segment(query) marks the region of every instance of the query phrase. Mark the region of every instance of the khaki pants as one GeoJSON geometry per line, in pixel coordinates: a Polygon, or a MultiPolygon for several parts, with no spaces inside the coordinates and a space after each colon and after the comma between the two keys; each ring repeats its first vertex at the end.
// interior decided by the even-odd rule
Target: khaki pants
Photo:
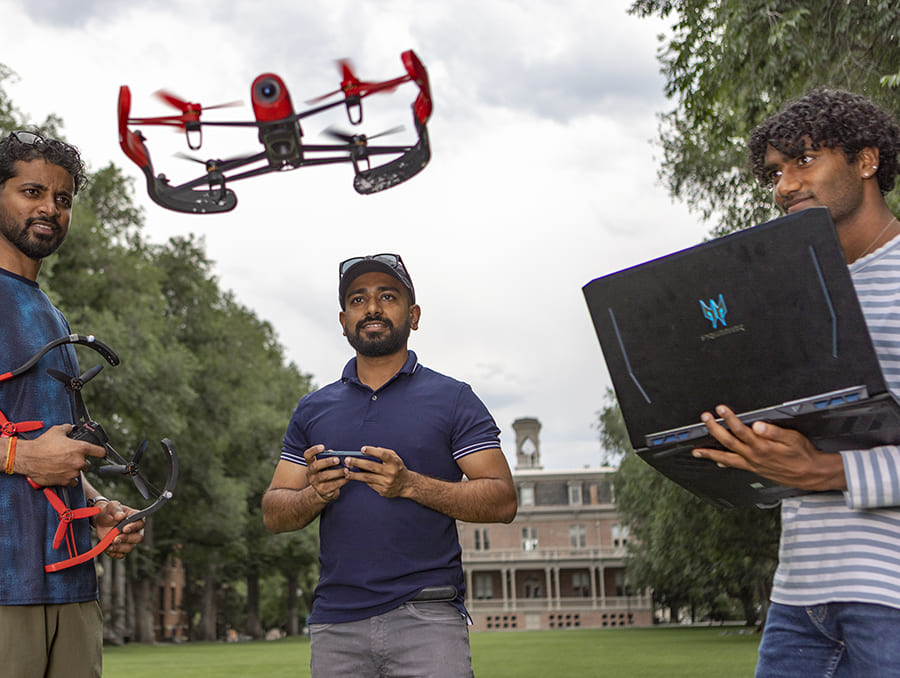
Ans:
{"type": "Polygon", "coordinates": [[[26,605],[0,606],[0,674],[13,678],[100,678],[102,671],[102,614],[98,600],[89,602],[58,605],[26,605]]]}

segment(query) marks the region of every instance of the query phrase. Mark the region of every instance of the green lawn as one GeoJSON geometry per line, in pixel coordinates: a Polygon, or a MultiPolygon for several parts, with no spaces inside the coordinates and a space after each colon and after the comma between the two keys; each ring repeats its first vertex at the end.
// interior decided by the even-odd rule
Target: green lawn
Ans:
{"type": "MultiPolygon", "coordinates": [[[[600,676],[607,678],[728,678],[752,677],[760,636],[734,627],[664,628],[472,633],[471,641],[475,674],[480,678],[553,678],[570,676],[581,678],[600,676]]],[[[273,642],[219,643],[190,643],[179,645],[109,647],[104,652],[104,678],[221,678],[238,677],[293,678],[308,676],[309,645],[307,639],[287,639],[273,642]]]]}

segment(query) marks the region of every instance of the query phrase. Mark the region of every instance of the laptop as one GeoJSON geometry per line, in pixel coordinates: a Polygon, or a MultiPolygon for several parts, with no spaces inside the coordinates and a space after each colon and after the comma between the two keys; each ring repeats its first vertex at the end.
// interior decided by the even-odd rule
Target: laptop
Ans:
{"type": "Polygon", "coordinates": [[[804,491],[779,485],[747,471],[718,467],[715,463],[691,456],[695,447],[721,447],[699,420],[701,414],[725,403],[747,424],[759,419],[802,432],[821,450],[863,449],[900,441],[900,405],[886,386],[828,209],[810,208],[591,281],[582,288],[634,451],[659,472],[710,503],[724,507],[770,506],[804,491]]]}

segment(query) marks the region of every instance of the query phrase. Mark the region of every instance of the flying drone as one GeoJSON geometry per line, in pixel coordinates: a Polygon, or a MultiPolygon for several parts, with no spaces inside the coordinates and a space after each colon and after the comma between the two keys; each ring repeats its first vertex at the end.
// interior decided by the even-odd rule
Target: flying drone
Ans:
{"type": "Polygon", "coordinates": [[[432,112],[432,100],[426,69],[413,50],[401,53],[406,75],[380,82],[360,81],[348,61],[339,61],[342,79],[339,89],[307,102],[317,106],[300,112],[295,112],[287,87],[279,76],[269,72],[258,76],[251,85],[251,98],[255,120],[251,121],[200,121],[203,111],[229,106],[233,104],[204,107],[162,91],[156,94],[180,113],[156,117],[130,117],[131,93],[127,85],[120,87],[118,102],[119,141],[124,152],[145,173],[149,195],[157,204],[174,211],[189,213],[218,213],[232,210],[237,202],[236,194],[227,186],[231,182],[278,171],[290,170],[305,166],[351,163],[355,172],[354,187],[359,194],[370,194],[385,190],[409,179],[420,172],[431,158],[426,124],[432,112]],[[332,130],[326,131],[340,144],[303,144],[301,120],[336,107],[345,106],[350,124],[359,125],[362,121],[362,99],[374,93],[392,91],[406,82],[416,83],[419,91],[412,108],[417,140],[413,145],[373,145],[365,134],[347,134],[332,130]],[[189,149],[196,151],[201,148],[204,126],[257,128],[263,151],[235,158],[200,160],[205,166],[204,175],[174,186],[163,173],[155,174],[144,135],[130,126],[157,125],[179,128],[184,131],[189,149]],[[376,158],[387,160],[378,165],[376,158]]]}

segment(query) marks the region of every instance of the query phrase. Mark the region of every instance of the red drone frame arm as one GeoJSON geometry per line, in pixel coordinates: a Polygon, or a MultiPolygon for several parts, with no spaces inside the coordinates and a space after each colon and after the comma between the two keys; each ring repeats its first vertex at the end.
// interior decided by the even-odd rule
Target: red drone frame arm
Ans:
{"type": "Polygon", "coordinates": [[[103,553],[120,533],[120,524],[114,527],[93,547],[89,550],[59,562],[46,565],[44,568],[46,572],[55,572],[84,563],[103,553]]]}
{"type": "MultiPolygon", "coordinates": [[[[59,548],[62,542],[65,537],[71,523],[75,520],[83,518],[90,518],[100,513],[101,509],[98,507],[88,507],[77,509],[70,509],[52,489],[44,487],[43,492],[48,501],[55,510],[60,521],[52,543],[54,549],[59,548]]],[[[38,487],[35,482],[28,477],[28,482],[37,489],[38,487]]]]}
{"type": "Polygon", "coordinates": [[[0,412],[0,437],[7,438],[11,437],[19,433],[37,430],[43,427],[43,421],[10,422],[2,412],[0,412]]]}

